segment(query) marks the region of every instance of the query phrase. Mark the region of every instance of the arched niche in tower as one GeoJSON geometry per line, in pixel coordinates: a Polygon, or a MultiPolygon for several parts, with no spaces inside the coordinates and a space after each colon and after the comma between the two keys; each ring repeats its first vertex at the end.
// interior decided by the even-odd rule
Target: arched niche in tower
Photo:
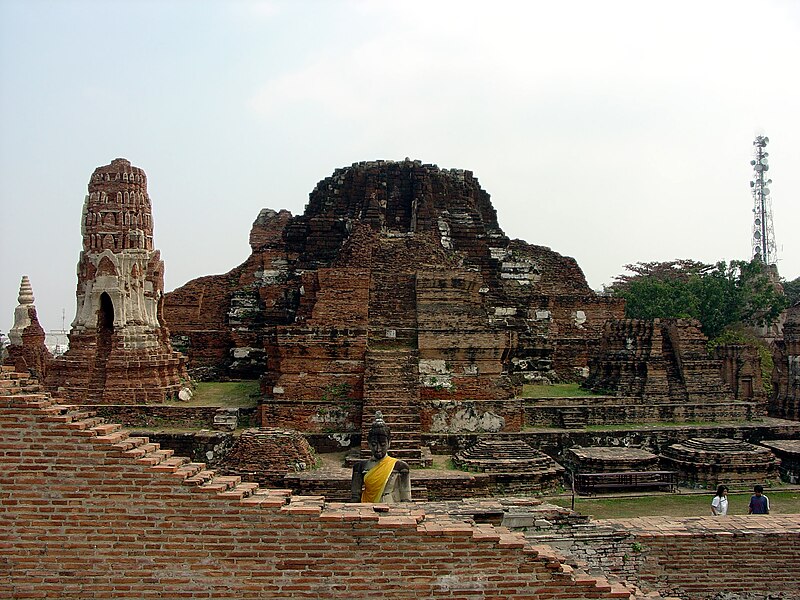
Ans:
{"type": "Polygon", "coordinates": [[[100,297],[100,304],[98,312],[98,333],[113,333],[114,327],[114,308],[112,300],[107,292],[103,292],[100,297]]]}

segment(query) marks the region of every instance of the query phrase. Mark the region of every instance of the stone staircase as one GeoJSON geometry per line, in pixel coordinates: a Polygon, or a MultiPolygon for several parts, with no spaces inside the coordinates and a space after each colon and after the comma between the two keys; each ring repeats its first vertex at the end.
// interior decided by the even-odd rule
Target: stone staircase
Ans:
{"type": "Polygon", "coordinates": [[[568,408],[566,407],[560,410],[560,418],[561,426],[566,429],[584,429],[587,425],[587,417],[585,411],[580,408],[568,408]]]}
{"type": "Polygon", "coordinates": [[[382,239],[380,247],[373,252],[370,288],[370,301],[368,343],[365,361],[361,456],[367,459],[370,454],[367,441],[367,436],[376,412],[380,411],[392,435],[390,455],[405,461],[412,466],[429,466],[433,463],[429,452],[422,448],[419,403],[419,384],[416,306],[416,281],[412,265],[408,265],[407,238],[389,236],[382,239]]]}
{"type": "Polygon", "coordinates": [[[370,453],[367,443],[367,436],[376,412],[380,411],[392,435],[390,454],[414,466],[429,466],[432,462],[430,453],[423,451],[421,437],[421,424],[419,408],[417,353],[410,350],[394,349],[392,350],[368,350],[366,358],[362,429],[362,443],[361,454],[363,458],[368,458],[370,453]]]}
{"type": "Polygon", "coordinates": [[[689,397],[682,370],[677,362],[675,348],[668,330],[663,332],[662,339],[663,348],[662,354],[665,358],[665,363],[670,400],[674,402],[687,402],[689,397]]]}

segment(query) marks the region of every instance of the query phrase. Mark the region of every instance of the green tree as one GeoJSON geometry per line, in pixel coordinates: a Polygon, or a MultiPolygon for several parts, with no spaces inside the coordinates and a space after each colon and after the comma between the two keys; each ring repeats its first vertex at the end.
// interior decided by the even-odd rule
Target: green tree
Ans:
{"type": "Polygon", "coordinates": [[[754,325],[772,324],[787,305],[786,297],[780,293],[768,269],[758,261],[746,262],[742,261],[720,262],[714,266],[690,260],[677,260],[661,263],[636,263],[625,268],[633,274],[623,274],[607,289],[614,295],[626,299],[626,317],[641,319],[668,318],[694,318],[700,321],[703,332],[711,339],[716,338],[728,327],[735,324],[754,325]]]}
{"type": "Polygon", "coordinates": [[[790,306],[794,305],[795,303],[800,302],[800,277],[799,277],[791,281],[783,281],[782,283],[785,295],[790,306]]]}

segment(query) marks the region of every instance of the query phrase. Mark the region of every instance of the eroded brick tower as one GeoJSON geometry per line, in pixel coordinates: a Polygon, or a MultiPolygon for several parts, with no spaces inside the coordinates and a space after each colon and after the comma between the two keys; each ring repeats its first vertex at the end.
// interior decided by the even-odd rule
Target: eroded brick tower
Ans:
{"type": "Polygon", "coordinates": [[[173,351],[162,315],[164,263],[153,244],[153,223],[145,173],[127,160],[119,158],[95,170],[90,180],[82,214],[83,247],[78,264],[77,309],[75,318],[71,325],[69,350],[64,356],[55,360],[47,378],[47,387],[62,397],[100,403],[146,403],[161,402],[179,392],[187,377],[183,356],[173,351]]]}

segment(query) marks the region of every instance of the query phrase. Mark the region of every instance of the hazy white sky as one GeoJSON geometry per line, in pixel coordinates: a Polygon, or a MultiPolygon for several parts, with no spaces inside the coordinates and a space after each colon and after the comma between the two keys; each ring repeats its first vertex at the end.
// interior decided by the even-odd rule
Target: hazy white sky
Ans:
{"type": "Polygon", "coordinates": [[[709,262],[749,258],[752,215],[750,188],[752,142],[756,134],[768,134],[779,271],[786,280],[800,276],[800,3],[793,0],[753,1],[406,1],[0,0],[0,332],[11,328],[21,275],[30,276],[44,329],[60,329],[64,309],[67,327],[74,316],[82,202],[92,170],[121,156],[147,171],[157,245],[165,262],[167,291],[199,276],[228,271],[249,256],[248,232],[261,207],[301,212],[315,183],[337,168],[360,160],[414,158],[443,167],[471,169],[491,196],[505,233],[576,258],[594,289],[603,286],[631,262],[688,258],[709,262]]]}

